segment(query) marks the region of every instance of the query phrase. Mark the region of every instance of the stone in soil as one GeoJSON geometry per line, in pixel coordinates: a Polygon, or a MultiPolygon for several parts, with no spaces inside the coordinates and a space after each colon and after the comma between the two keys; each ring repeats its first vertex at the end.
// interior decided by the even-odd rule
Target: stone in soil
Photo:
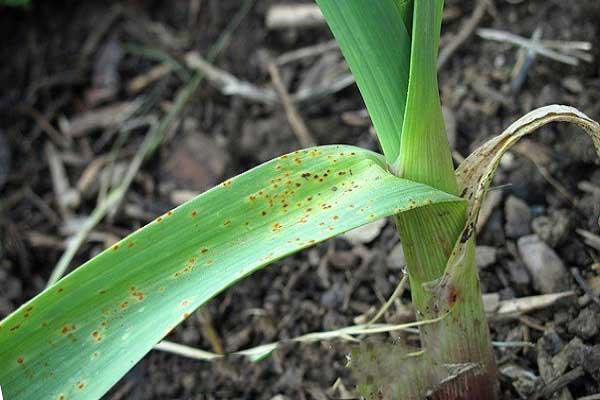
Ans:
{"type": "Polygon", "coordinates": [[[525,288],[530,285],[531,279],[528,272],[524,266],[520,262],[516,261],[510,261],[506,263],[506,267],[509,273],[511,281],[518,287],[525,288]]]}
{"type": "Polygon", "coordinates": [[[593,311],[591,307],[588,307],[580,312],[577,318],[571,321],[568,326],[569,332],[583,339],[590,339],[597,335],[600,329],[600,317],[593,311]]]}
{"type": "Polygon", "coordinates": [[[535,234],[522,237],[518,240],[518,249],[525,266],[529,272],[533,280],[534,288],[542,293],[547,294],[564,291],[569,288],[570,276],[567,271],[564,264],[555,251],[551,248],[535,234]]]}
{"type": "Polygon", "coordinates": [[[533,230],[538,236],[552,247],[555,247],[563,243],[568,234],[569,226],[569,216],[567,210],[552,210],[549,215],[543,215],[535,218],[532,222],[532,226],[533,230]]]}
{"type": "Polygon", "coordinates": [[[514,196],[509,196],[505,203],[505,216],[506,220],[505,225],[505,233],[510,238],[517,238],[530,234],[531,212],[528,205],[522,200],[514,196]]]}
{"type": "Polygon", "coordinates": [[[395,270],[401,270],[406,266],[406,262],[403,249],[401,243],[397,243],[391,251],[386,258],[386,263],[389,268],[395,270]]]}
{"type": "Polygon", "coordinates": [[[594,378],[598,382],[600,382],[600,345],[589,346],[584,344],[579,338],[573,338],[560,354],[565,358],[568,363],[569,367],[574,368],[582,366],[586,372],[594,378]]]}
{"type": "Polygon", "coordinates": [[[490,246],[476,246],[476,265],[480,268],[484,268],[488,267],[492,265],[496,262],[497,258],[497,248],[490,246]]]}
{"type": "Polygon", "coordinates": [[[335,283],[321,295],[321,303],[325,308],[332,309],[339,309],[343,305],[345,297],[345,291],[343,287],[339,283],[335,283]]]}
{"type": "Polygon", "coordinates": [[[386,223],[386,219],[380,219],[347,232],[342,235],[342,237],[352,244],[364,244],[372,242],[376,238],[377,238],[382,230],[386,223]]]}

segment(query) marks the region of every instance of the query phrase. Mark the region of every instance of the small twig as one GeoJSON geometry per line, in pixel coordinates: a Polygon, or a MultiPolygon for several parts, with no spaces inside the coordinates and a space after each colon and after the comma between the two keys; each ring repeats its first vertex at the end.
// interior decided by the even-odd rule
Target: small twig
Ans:
{"type": "Polygon", "coordinates": [[[300,89],[290,97],[293,102],[304,102],[329,95],[345,89],[355,83],[355,79],[353,75],[348,73],[338,77],[330,83],[326,84],[320,84],[300,89]]]}
{"type": "Polygon", "coordinates": [[[600,400],[600,394],[595,394],[591,395],[582,397],[580,397],[576,400],[600,400]]]}
{"type": "Polygon", "coordinates": [[[169,352],[193,359],[200,360],[209,361],[226,356],[235,355],[246,356],[254,360],[260,359],[277,349],[281,344],[294,342],[303,343],[308,343],[331,340],[340,339],[348,341],[358,341],[353,336],[381,333],[386,333],[401,330],[406,330],[425,325],[436,323],[445,318],[449,314],[446,314],[434,319],[395,325],[384,324],[368,325],[355,325],[331,331],[309,333],[293,338],[270,343],[239,351],[223,355],[218,354],[164,340],[155,345],[153,349],[169,352]]]}
{"type": "Polygon", "coordinates": [[[249,100],[263,103],[268,105],[272,105],[278,102],[277,93],[272,90],[260,88],[246,81],[241,80],[229,73],[212,65],[205,60],[196,52],[191,52],[185,55],[185,59],[187,66],[202,72],[207,80],[225,95],[235,95],[249,100]]]}
{"type": "MultiPolygon", "coordinates": [[[[511,74],[512,78],[511,87],[513,93],[518,93],[526,79],[528,72],[536,57],[536,52],[531,48],[520,48],[518,55],[517,60],[511,74]]],[[[537,27],[532,34],[531,41],[538,45],[542,36],[542,31],[541,27],[537,27]]]]}
{"type": "Polygon", "coordinates": [[[302,147],[311,147],[316,145],[316,141],[314,139],[300,116],[291,100],[288,92],[284,85],[277,65],[273,62],[268,62],[268,69],[274,86],[279,96],[286,114],[289,123],[293,131],[300,143],[302,147]]]}
{"type": "Polygon", "coordinates": [[[494,347],[501,348],[526,347],[535,348],[535,344],[531,343],[532,342],[518,341],[492,341],[492,344],[494,347]]]}
{"type": "Polygon", "coordinates": [[[459,32],[453,36],[450,42],[441,50],[439,55],[437,69],[441,70],[455,52],[473,33],[481,21],[485,13],[488,0],[478,0],[477,4],[473,12],[467,21],[462,26],[459,32]]]}
{"type": "Polygon", "coordinates": [[[408,274],[404,274],[404,275],[400,281],[392,294],[384,305],[380,309],[374,317],[368,322],[367,321],[367,326],[372,325],[380,319],[394,302],[404,291],[408,282],[408,274]]]}
{"type": "Polygon", "coordinates": [[[544,326],[542,325],[537,321],[532,318],[525,315],[521,315],[518,319],[518,321],[522,323],[525,327],[529,328],[534,329],[540,332],[545,332],[546,330],[544,326]]]}
{"type": "Polygon", "coordinates": [[[477,30],[477,34],[484,39],[507,43],[521,47],[531,49],[540,55],[569,65],[577,66],[579,63],[577,58],[545,47],[540,43],[536,43],[530,40],[509,32],[492,29],[482,28],[477,30]]]}
{"type": "Polygon", "coordinates": [[[596,196],[600,197],[600,187],[596,186],[591,183],[587,181],[580,181],[577,186],[579,190],[592,194],[596,196]]]}
{"type": "Polygon", "coordinates": [[[61,224],[61,220],[58,214],[41,198],[28,186],[26,186],[24,191],[28,199],[30,199],[33,204],[41,211],[52,224],[57,225],[61,224]]]}
{"type": "Polygon", "coordinates": [[[79,201],[79,197],[77,192],[71,188],[63,163],[58,154],[54,146],[49,142],[47,142],[45,148],[45,153],[49,167],[54,192],[59,209],[63,218],[68,216],[72,207],[77,205],[79,201]]]}
{"type": "Polygon", "coordinates": [[[594,292],[587,284],[581,275],[578,269],[573,267],[569,270],[573,276],[578,284],[582,289],[590,298],[593,301],[597,304],[600,305],[600,299],[594,292]]]}
{"type": "Polygon", "coordinates": [[[275,59],[275,62],[280,66],[309,57],[314,57],[333,50],[339,50],[339,46],[335,40],[331,40],[326,42],[316,44],[298,49],[282,54],[275,59]]]}
{"type": "Polygon", "coordinates": [[[217,354],[225,354],[221,339],[213,325],[211,316],[209,311],[206,307],[202,307],[196,314],[198,319],[201,324],[203,336],[208,340],[211,345],[213,351],[217,354]]]}
{"type": "Polygon", "coordinates": [[[600,236],[596,235],[591,232],[581,229],[577,229],[576,231],[579,235],[583,237],[585,241],[585,244],[599,251],[600,251],[600,236]]]}
{"type": "Polygon", "coordinates": [[[571,41],[549,40],[542,40],[542,44],[546,47],[550,48],[559,49],[567,51],[591,51],[593,47],[591,42],[583,41],[571,41]]]}
{"type": "Polygon", "coordinates": [[[571,291],[541,295],[505,300],[498,303],[496,309],[486,310],[486,312],[492,317],[497,319],[516,318],[529,312],[545,308],[553,305],[560,300],[566,298],[575,296],[576,292],[571,291]]]}
{"type": "Polygon", "coordinates": [[[319,7],[315,4],[284,4],[272,6],[267,12],[266,19],[266,25],[268,29],[299,28],[313,27],[323,25],[325,21],[324,17],[319,7]]]}
{"type": "Polygon", "coordinates": [[[142,74],[135,77],[130,80],[127,85],[127,91],[131,94],[135,94],[139,92],[152,83],[159,80],[164,76],[168,74],[172,71],[172,66],[166,63],[157,65],[151,68],[147,71],[142,74]]]}
{"type": "Polygon", "coordinates": [[[69,145],[69,140],[58,131],[48,120],[44,115],[37,110],[32,107],[24,104],[21,108],[23,112],[33,118],[42,131],[44,131],[53,142],[58,146],[65,147],[69,145]]]}
{"type": "Polygon", "coordinates": [[[108,128],[117,126],[132,116],[139,108],[141,104],[137,101],[116,103],[110,105],[90,110],[75,116],[67,123],[62,123],[61,129],[66,136],[71,137],[79,137],[87,134],[97,129],[108,128]]]}

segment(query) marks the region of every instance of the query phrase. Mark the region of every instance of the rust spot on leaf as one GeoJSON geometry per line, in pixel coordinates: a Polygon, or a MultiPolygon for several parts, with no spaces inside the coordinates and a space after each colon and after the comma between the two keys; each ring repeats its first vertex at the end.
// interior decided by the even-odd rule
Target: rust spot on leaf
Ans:
{"type": "Polygon", "coordinates": [[[448,304],[450,307],[454,305],[459,297],[459,293],[457,288],[453,285],[451,285],[448,289],[448,293],[447,298],[448,304]]]}
{"type": "Polygon", "coordinates": [[[112,246],[112,250],[115,251],[117,251],[119,249],[119,245],[117,244],[116,244],[112,246]]]}
{"type": "Polygon", "coordinates": [[[194,209],[191,213],[192,218],[193,217],[196,217],[197,215],[197,211],[195,210],[194,209]]]}
{"type": "Polygon", "coordinates": [[[24,360],[23,357],[18,357],[17,359],[17,363],[19,364],[23,364],[24,360]]]}
{"type": "Polygon", "coordinates": [[[131,296],[135,298],[139,301],[143,301],[145,297],[144,293],[138,290],[133,286],[130,289],[131,296]]]}
{"type": "Polygon", "coordinates": [[[63,335],[66,335],[74,331],[75,331],[76,327],[74,324],[67,324],[66,326],[65,324],[61,330],[61,334],[63,335]]]}

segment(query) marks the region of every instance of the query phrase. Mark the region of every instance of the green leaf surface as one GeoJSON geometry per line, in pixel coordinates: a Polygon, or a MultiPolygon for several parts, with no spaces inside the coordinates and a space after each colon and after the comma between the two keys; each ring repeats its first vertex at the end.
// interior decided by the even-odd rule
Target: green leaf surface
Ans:
{"type": "Polygon", "coordinates": [[[412,2],[399,0],[379,0],[375,1],[355,0],[316,0],[344,55],[355,78],[371,118],[387,160],[390,164],[398,157],[408,86],[410,55],[410,39],[404,20],[412,10],[412,2]]]}
{"type": "Polygon", "coordinates": [[[457,185],[441,107],[437,76],[437,59],[444,0],[422,0],[415,2],[410,63],[410,76],[401,143],[400,154],[393,167],[399,176],[429,185],[452,194],[457,194],[457,185]]]}
{"type": "Polygon", "coordinates": [[[384,158],[369,151],[349,146],[324,146],[301,151],[280,157],[227,181],[157,219],[92,259],[24,305],[0,323],[0,384],[7,399],[93,399],[101,396],[161,339],[198,307],[235,282],[279,258],[376,219],[431,204],[437,207],[464,208],[467,204],[463,200],[423,185],[399,178],[386,171],[384,158]]]}

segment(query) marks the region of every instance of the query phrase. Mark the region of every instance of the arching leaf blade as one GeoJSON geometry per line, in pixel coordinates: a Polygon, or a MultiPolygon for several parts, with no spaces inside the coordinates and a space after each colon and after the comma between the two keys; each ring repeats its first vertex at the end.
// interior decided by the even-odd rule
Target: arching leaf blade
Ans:
{"type": "Polygon", "coordinates": [[[227,181],[157,219],[92,259],[27,303],[0,323],[0,384],[9,399],[49,398],[82,399],[99,398],[161,339],[198,307],[235,282],[279,258],[376,219],[431,204],[437,207],[465,208],[463,200],[423,185],[395,177],[387,171],[382,157],[369,151],[349,146],[324,146],[297,152],[280,157],[227,181]]]}

